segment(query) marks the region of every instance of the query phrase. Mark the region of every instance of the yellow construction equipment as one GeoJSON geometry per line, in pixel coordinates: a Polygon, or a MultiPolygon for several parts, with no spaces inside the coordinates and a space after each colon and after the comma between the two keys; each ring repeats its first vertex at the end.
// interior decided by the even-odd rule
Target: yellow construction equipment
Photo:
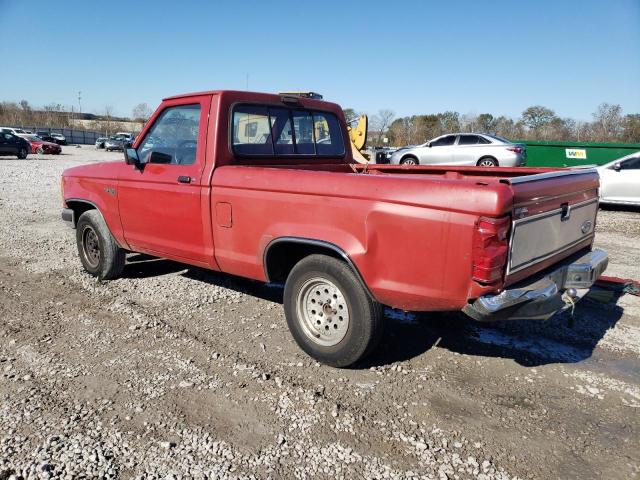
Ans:
{"type": "Polygon", "coordinates": [[[348,130],[351,143],[351,147],[354,160],[360,163],[369,163],[369,161],[361,152],[366,144],[367,139],[368,121],[368,117],[365,115],[360,115],[355,126],[349,125],[348,130]]]}

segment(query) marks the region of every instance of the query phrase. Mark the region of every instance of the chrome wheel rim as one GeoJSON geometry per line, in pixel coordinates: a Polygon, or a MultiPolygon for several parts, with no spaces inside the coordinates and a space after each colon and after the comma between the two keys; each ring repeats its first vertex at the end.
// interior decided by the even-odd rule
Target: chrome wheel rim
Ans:
{"type": "Polygon", "coordinates": [[[303,284],[298,293],[296,302],[297,308],[297,315],[303,331],[308,338],[318,345],[329,347],[340,343],[348,332],[350,318],[348,305],[342,292],[334,283],[324,278],[316,277],[308,280],[303,284]]]}
{"type": "Polygon", "coordinates": [[[100,246],[98,237],[94,230],[90,227],[86,227],[83,232],[83,241],[82,243],[85,257],[90,266],[94,268],[98,266],[100,259],[100,246]]]}
{"type": "Polygon", "coordinates": [[[401,163],[404,165],[408,165],[412,166],[417,164],[415,160],[412,158],[410,158],[405,160],[401,163]]]}
{"type": "Polygon", "coordinates": [[[491,167],[495,166],[495,163],[491,160],[483,160],[479,162],[479,166],[487,167],[491,167]]]}

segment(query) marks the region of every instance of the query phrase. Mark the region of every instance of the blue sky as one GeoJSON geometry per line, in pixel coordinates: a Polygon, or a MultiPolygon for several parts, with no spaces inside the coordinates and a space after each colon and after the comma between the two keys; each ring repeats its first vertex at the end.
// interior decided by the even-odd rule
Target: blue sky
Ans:
{"type": "Polygon", "coordinates": [[[372,114],[385,107],[400,116],[451,110],[467,113],[489,112],[517,117],[528,105],[541,104],[553,109],[560,115],[588,121],[599,102],[620,103],[626,113],[640,113],[640,0],[568,1],[413,1],[357,2],[325,0],[321,2],[259,1],[82,1],[0,0],[0,93],[0,100],[28,100],[37,107],[52,102],[77,106],[77,91],[82,91],[82,111],[101,113],[108,104],[120,115],[128,116],[136,103],[147,102],[153,109],[164,96],[190,91],[214,89],[245,89],[248,73],[250,90],[273,92],[284,90],[311,90],[321,92],[326,99],[372,114]]]}

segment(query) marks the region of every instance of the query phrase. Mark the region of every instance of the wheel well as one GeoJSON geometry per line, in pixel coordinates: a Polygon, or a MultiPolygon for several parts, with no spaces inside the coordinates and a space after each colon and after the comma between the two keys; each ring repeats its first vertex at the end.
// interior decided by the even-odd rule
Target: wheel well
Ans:
{"type": "Polygon", "coordinates": [[[482,160],[486,159],[490,159],[496,162],[496,165],[500,166],[499,165],[498,159],[491,155],[484,155],[486,156],[482,156],[477,162],[478,165],[482,160]]]}
{"type": "Polygon", "coordinates": [[[264,266],[266,276],[269,282],[278,283],[284,283],[293,267],[301,260],[306,257],[313,254],[320,254],[330,256],[340,260],[345,260],[344,256],[337,247],[320,242],[292,239],[290,240],[277,240],[273,242],[267,247],[264,257],[264,266]]]}
{"type": "Polygon", "coordinates": [[[67,207],[74,211],[74,229],[77,224],[79,217],[85,212],[90,210],[97,209],[97,207],[91,203],[85,201],[77,200],[70,200],[66,201],[67,207]]]}
{"type": "Polygon", "coordinates": [[[407,154],[402,157],[400,161],[401,162],[408,158],[412,158],[412,159],[416,160],[417,163],[419,163],[419,161],[417,157],[413,154],[407,154]]]}

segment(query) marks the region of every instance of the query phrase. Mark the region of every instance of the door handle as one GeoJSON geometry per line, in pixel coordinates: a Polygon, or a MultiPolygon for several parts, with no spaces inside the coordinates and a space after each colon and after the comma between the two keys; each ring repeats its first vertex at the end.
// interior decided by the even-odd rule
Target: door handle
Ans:
{"type": "Polygon", "coordinates": [[[191,177],[187,176],[179,176],[177,180],[178,180],[179,183],[184,183],[186,184],[191,183],[191,177]]]}

